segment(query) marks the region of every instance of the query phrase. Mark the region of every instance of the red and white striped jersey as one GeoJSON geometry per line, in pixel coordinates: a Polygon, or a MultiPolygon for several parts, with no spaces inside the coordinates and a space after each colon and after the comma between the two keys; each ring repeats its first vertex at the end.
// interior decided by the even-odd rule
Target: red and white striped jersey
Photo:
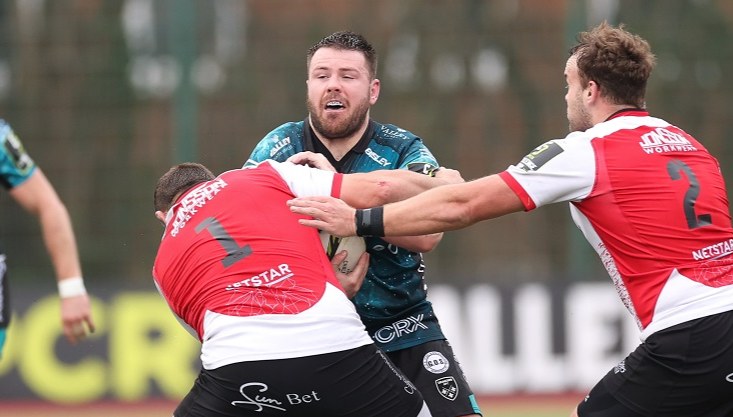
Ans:
{"type": "Polygon", "coordinates": [[[185,193],[169,211],[166,226],[153,269],[154,282],[174,313],[193,330],[202,343],[201,360],[206,370],[237,362],[299,357],[345,350],[372,343],[352,304],[343,291],[322,246],[317,230],[298,224],[300,216],[290,211],[285,202],[297,196],[328,195],[339,197],[342,175],[293,164],[266,161],[255,167],[230,171],[185,193]]]}
{"type": "Polygon", "coordinates": [[[599,255],[626,306],[637,320],[643,340],[654,332],[683,322],[733,309],[733,255],[733,231],[724,181],[717,161],[699,142],[679,128],[639,110],[626,110],[584,132],[573,132],[563,139],[548,141],[499,175],[524,202],[526,211],[555,202],[569,202],[573,220],[599,255]]]}

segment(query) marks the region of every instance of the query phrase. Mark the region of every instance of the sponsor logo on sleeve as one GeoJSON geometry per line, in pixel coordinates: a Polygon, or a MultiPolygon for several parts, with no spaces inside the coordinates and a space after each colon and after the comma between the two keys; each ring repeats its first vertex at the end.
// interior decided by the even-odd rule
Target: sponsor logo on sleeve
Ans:
{"type": "Polygon", "coordinates": [[[536,148],[521,160],[517,167],[527,172],[532,171],[536,171],[553,158],[562,153],[565,150],[559,145],[553,141],[550,141],[536,148]]]}
{"type": "Polygon", "coordinates": [[[12,131],[6,136],[6,140],[4,144],[5,150],[18,171],[23,175],[27,174],[34,165],[34,162],[26,152],[22,144],[16,135],[12,131]]]}
{"type": "Polygon", "coordinates": [[[433,176],[438,167],[432,164],[423,162],[415,162],[406,164],[406,168],[411,171],[427,175],[433,176]]]}

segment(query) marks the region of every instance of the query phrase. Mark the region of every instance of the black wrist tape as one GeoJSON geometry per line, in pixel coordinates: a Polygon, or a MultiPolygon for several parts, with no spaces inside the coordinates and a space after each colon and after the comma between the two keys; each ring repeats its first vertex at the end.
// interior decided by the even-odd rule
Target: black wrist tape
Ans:
{"type": "Polygon", "coordinates": [[[356,230],[357,236],[368,237],[384,237],[384,230],[383,215],[384,207],[379,207],[368,209],[357,209],[355,214],[356,230]]]}

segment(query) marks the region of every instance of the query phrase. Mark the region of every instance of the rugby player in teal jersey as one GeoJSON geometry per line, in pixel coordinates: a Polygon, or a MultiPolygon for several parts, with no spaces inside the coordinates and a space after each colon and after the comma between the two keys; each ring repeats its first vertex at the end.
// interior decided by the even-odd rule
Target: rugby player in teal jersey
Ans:
{"type": "MultiPolygon", "coordinates": [[[[90,302],[84,283],[72,224],[66,207],[45,175],[29,155],[18,137],[4,120],[0,120],[0,182],[14,201],[27,212],[37,218],[41,228],[42,238],[54,269],[58,286],[60,301],[61,322],[65,336],[70,344],[74,345],[83,340],[95,329],[90,302]]],[[[6,270],[6,256],[0,248],[0,356],[1,358],[11,315],[11,308],[6,270]]]]}
{"type": "MultiPolygon", "coordinates": [[[[367,172],[384,169],[407,169],[431,175],[439,168],[438,162],[419,137],[394,125],[378,123],[370,118],[370,108],[378,99],[381,84],[377,78],[377,53],[361,35],[350,32],[336,32],[311,47],[307,54],[307,101],[309,116],[303,121],[285,123],[267,134],[254,149],[244,166],[251,166],[267,159],[283,161],[304,151],[323,155],[331,165],[326,167],[342,173],[367,172]]],[[[442,238],[442,234],[392,238],[365,238],[370,257],[369,270],[361,288],[352,300],[367,330],[375,342],[420,390],[434,417],[480,416],[481,412],[451,347],[441,329],[431,304],[427,299],[427,287],[424,281],[425,267],[422,254],[435,248],[442,238]]]]}

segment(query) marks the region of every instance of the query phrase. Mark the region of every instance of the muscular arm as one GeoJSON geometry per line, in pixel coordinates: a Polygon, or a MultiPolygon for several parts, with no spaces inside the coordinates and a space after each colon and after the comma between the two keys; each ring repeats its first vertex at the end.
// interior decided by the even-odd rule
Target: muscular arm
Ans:
{"type": "MultiPolygon", "coordinates": [[[[427,234],[460,229],[481,221],[524,210],[524,206],[519,198],[498,175],[491,175],[480,179],[460,184],[447,185],[426,191],[412,198],[384,206],[384,227],[386,236],[406,236],[427,234]]],[[[339,200],[326,197],[296,198],[288,203],[294,212],[314,217],[312,220],[300,220],[301,224],[319,228],[337,236],[349,236],[357,234],[354,220],[355,210],[339,200]]]]}
{"type": "Polygon", "coordinates": [[[431,234],[414,236],[399,236],[385,237],[384,240],[391,244],[414,252],[427,253],[435,249],[442,239],[444,233],[435,233],[431,234]]]}
{"type": "Polygon", "coordinates": [[[503,180],[497,174],[462,184],[448,185],[434,190],[430,190],[407,200],[385,206],[384,214],[385,234],[389,236],[395,236],[431,233],[461,229],[481,221],[524,210],[524,206],[519,198],[503,180]]]}
{"type": "MultiPolygon", "coordinates": [[[[53,265],[58,282],[65,279],[82,276],[75,239],[69,215],[66,208],[41,170],[37,168],[28,180],[8,192],[12,198],[24,209],[38,218],[41,228],[44,243],[53,265]]],[[[92,332],[95,329],[91,317],[88,295],[80,295],[75,297],[62,298],[62,320],[68,341],[73,344],[82,339],[84,335],[78,327],[85,321],[92,332]]]]}
{"type": "MultiPolygon", "coordinates": [[[[385,238],[388,243],[416,252],[426,253],[431,251],[439,244],[442,239],[442,233],[434,233],[426,235],[414,236],[393,237],[385,238]]],[[[304,151],[289,157],[287,161],[334,172],[336,171],[322,154],[315,153],[308,151],[304,151]]],[[[441,185],[464,182],[458,171],[444,168],[438,171],[436,184],[441,185]]],[[[342,190],[360,186],[360,179],[356,178],[355,185],[343,186],[342,190]]],[[[389,169],[382,171],[375,171],[380,173],[385,172],[391,172],[389,169]]],[[[349,199],[354,198],[349,195],[349,199]]]]}
{"type": "Polygon", "coordinates": [[[344,174],[340,198],[353,207],[360,208],[368,208],[406,199],[429,189],[449,184],[451,180],[440,177],[432,177],[406,170],[380,170],[364,173],[344,174]]]}

